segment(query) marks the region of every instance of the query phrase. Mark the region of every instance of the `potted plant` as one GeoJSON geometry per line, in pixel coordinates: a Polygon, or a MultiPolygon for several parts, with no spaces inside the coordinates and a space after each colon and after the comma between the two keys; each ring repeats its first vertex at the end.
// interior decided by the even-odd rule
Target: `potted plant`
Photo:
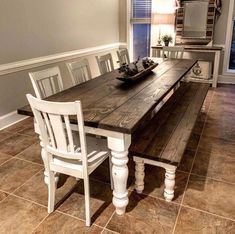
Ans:
{"type": "Polygon", "coordinates": [[[166,46],[170,45],[168,44],[171,43],[173,39],[171,35],[166,34],[161,37],[163,38],[161,38],[165,45],[166,46]]]}

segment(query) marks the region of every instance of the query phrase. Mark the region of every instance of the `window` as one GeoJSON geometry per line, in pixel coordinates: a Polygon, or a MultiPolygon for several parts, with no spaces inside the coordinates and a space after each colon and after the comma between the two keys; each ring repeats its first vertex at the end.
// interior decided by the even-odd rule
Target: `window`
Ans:
{"type": "Polygon", "coordinates": [[[151,8],[152,0],[132,0],[131,3],[131,33],[132,35],[131,40],[133,55],[133,59],[135,60],[139,57],[144,57],[149,56],[150,52],[150,44],[151,22],[151,8]]]}
{"type": "Polygon", "coordinates": [[[235,70],[235,20],[233,20],[233,25],[232,36],[231,47],[230,52],[229,65],[229,69],[235,70]]]}
{"type": "Polygon", "coordinates": [[[225,46],[224,62],[223,69],[223,75],[229,75],[234,76],[235,70],[235,5],[234,1],[230,1],[229,4],[228,20],[227,25],[226,41],[225,46]]]}

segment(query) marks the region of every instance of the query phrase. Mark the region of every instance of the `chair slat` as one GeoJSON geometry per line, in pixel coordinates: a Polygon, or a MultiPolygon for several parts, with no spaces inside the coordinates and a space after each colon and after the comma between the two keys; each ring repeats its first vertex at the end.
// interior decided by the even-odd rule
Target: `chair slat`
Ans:
{"type": "Polygon", "coordinates": [[[35,72],[30,72],[29,74],[35,93],[37,97],[42,99],[54,94],[58,92],[63,90],[63,84],[59,68],[57,67],[53,67],[51,68],[35,72]],[[55,82],[56,80],[56,84],[55,82]]]}
{"type": "Polygon", "coordinates": [[[52,114],[48,114],[52,128],[53,130],[56,143],[58,149],[62,150],[67,151],[67,143],[65,134],[64,129],[64,125],[63,127],[61,116],[59,115],[52,114]]]}
{"type": "Polygon", "coordinates": [[[103,55],[99,57],[97,55],[96,57],[97,63],[99,67],[100,73],[103,74],[113,71],[114,69],[113,61],[112,56],[109,52],[108,54],[103,55]]]}
{"type": "Polygon", "coordinates": [[[70,74],[73,84],[74,85],[76,85],[82,83],[91,79],[92,79],[89,63],[87,59],[81,59],[83,60],[79,60],[69,63],[66,64],[70,74]]]}
{"type": "Polygon", "coordinates": [[[64,118],[67,132],[69,143],[70,150],[73,154],[74,152],[74,143],[72,134],[72,130],[71,129],[68,115],[65,115],[64,118]]]}

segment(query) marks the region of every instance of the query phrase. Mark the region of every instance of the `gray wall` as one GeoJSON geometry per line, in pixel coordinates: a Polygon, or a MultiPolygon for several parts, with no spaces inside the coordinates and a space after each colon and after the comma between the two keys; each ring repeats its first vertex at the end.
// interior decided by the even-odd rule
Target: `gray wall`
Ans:
{"type": "Polygon", "coordinates": [[[119,5],[118,0],[42,0],[0,0],[0,32],[1,38],[0,49],[1,53],[0,60],[0,64],[48,55],[68,51],[101,45],[119,41],[119,33],[118,29],[119,25],[118,19],[119,5]]]}
{"type": "MultiPolygon", "coordinates": [[[[0,0],[0,33],[1,37],[0,46],[0,64],[23,60],[57,53],[86,48],[119,42],[119,0],[28,0],[0,0]]],[[[34,93],[28,75],[28,71],[38,70],[55,65],[60,67],[66,89],[72,85],[72,84],[64,62],[49,65],[6,75],[0,76],[0,116],[1,116],[13,111],[27,103],[25,96],[26,93],[34,93]]],[[[94,56],[88,56],[91,67],[93,77],[100,75],[99,74],[97,65],[94,56]]],[[[115,51],[112,51],[114,61],[117,61],[115,51]]]]}
{"type": "Polygon", "coordinates": [[[228,18],[229,6],[230,0],[225,0],[221,3],[223,3],[222,13],[218,19],[215,25],[214,38],[214,44],[220,44],[224,45],[226,40],[226,36],[227,24],[228,18]]]}
{"type": "Polygon", "coordinates": [[[119,41],[122,42],[127,42],[127,13],[126,4],[127,4],[126,0],[119,0],[119,41]]]}

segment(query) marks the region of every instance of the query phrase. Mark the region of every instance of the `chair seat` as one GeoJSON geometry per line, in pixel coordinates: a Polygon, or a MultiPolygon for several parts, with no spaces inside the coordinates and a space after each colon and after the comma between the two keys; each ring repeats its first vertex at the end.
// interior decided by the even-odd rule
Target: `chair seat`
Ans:
{"type": "MultiPolygon", "coordinates": [[[[88,136],[86,137],[87,141],[87,145],[88,155],[87,154],[88,161],[87,159],[88,165],[88,173],[91,174],[96,167],[102,163],[105,159],[109,157],[109,151],[107,147],[106,139],[103,139],[97,138],[93,136],[88,136]]],[[[82,172],[83,168],[82,167],[82,162],[81,160],[73,159],[67,159],[55,156],[54,156],[53,160],[51,163],[52,167],[58,167],[58,166],[69,169],[78,171],[82,172]]],[[[79,142],[76,142],[77,147],[76,147],[80,152],[80,146],[79,142]]],[[[74,134],[72,135],[77,134],[79,133],[73,133],[74,134]]]]}
{"type": "MultiPolygon", "coordinates": [[[[94,163],[96,166],[102,163],[108,156],[108,152],[106,151],[100,151],[102,152],[96,151],[94,151],[88,155],[88,170],[89,174],[92,173],[93,169],[95,168],[94,163]]],[[[81,171],[82,169],[82,161],[80,160],[66,159],[62,159],[58,157],[55,157],[52,163],[53,164],[57,166],[61,166],[65,167],[69,169],[77,170],[81,171]]]]}

